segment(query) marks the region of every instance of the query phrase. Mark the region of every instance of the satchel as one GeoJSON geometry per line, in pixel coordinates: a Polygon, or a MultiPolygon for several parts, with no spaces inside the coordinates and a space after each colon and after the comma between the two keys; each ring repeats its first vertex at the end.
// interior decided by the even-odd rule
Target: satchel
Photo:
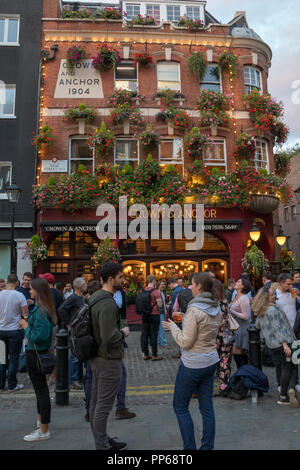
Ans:
{"type": "Polygon", "coordinates": [[[43,374],[48,375],[52,373],[54,369],[56,360],[56,358],[54,354],[50,352],[41,354],[37,351],[36,346],[34,343],[35,352],[36,350],[37,360],[38,370],[43,374]]]}
{"type": "Polygon", "coordinates": [[[229,327],[229,328],[231,331],[235,331],[239,329],[239,325],[238,323],[228,311],[229,327]]]}

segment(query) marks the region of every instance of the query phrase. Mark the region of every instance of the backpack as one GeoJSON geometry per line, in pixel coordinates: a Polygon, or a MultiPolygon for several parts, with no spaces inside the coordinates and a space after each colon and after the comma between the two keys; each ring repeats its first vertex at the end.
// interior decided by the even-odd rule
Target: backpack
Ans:
{"type": "Polygon", "coordinates": [[[180,309],[181,312],[186,313],[188,305],[188,303],[192,300],[193,296],[191,289],[187,288],[179,292],[178,297],[178,302],[180,309]]]}
{"type": "Polygon", "coordinates": [[[91,314],[91,308],[100,300],[97,297],[94,301],[89,304],[85,304],[79,308],[77,312],[74,316],[70,324],[70,327],[68,332],[69,336],[69,342],[70,348],[75,357],[80,361],[84,362],[90,359],[96,355],[99,345],[95,342],[92,331],[91,314]]]}
{"type": "Polygon", "coordinates": [[[152,302],[151,299],[151,293],[156,289],[154,288],[150,290],[144,290],[137,295],[136,300],[136,305],[135,303],[136,309],[136,313],[139,315],[151,315],[153,308],[152,302]]]}

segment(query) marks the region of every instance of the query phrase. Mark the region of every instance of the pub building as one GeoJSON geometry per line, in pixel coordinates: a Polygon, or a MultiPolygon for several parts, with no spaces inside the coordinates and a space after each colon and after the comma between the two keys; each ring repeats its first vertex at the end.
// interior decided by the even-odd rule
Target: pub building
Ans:
{"type": "MultiPolygon", "coordinates": [[[[151,156],[164,168],[173,165],[183,176],[194,161],[183,154],[183,132],[169,123],[155,119],[161,108],[159,92],[167,88],[180,93],[174,107],[187,111],[195,126],[199,125],[199,112],[194,108],[201,89],[219,91],[232,95],[233,105],[227,112],[232,120],[229,126],[206,126],[202,132],[210,137],[212,144],[203,150],[201,158],[207,168],[216,167],[231,173],[237,167],[232,152],[234,142],[243,131],[255,136],[256,148],[254,164],[257,169],[263,168],[270,172],[274,171],[273,136],[268,132],[257,138],[242,96],[255,89],[267,94],[267,78],[272,56],[270,48],[248,25],[245,12],[237,12],[229,24],[222,24],[207,11],[205,1],[139,1],[132,3],[123,2],[118,6],[127,14],[126,19],[113,20],[82,18],[76,16],[78,11],[96,13],[105,5],[95,4],[53,1],[44,3],[42,26],[42,51],[48,50],[56,44],[55,58],[45,61],[42,65],[40,127],[48,123],[57,139],[50,152],[39,151],[37,185],[46,184],[50,176],[60,177],[76,171],[80,163],[91,173],[104,161],[109,165],[129,165],[134,168],[147,158],[147,154],[136,138],[136,128],[128,120],[115,125],[108,120],[112,106],[106,101],[116,88],[136,91],[144,97],[139,103],[141,115],[161,137],[161,141],[151,156]],[[95,127],[100,128],[102,122],[106,122],[107,128],[114,132],[114,147],[108,154],[99,156],[85,143],[95,127]],[[97,70],[90,65],[100,43],[104,43],[117,49],[121,59],[113,69],[97,70]],[[82,128],[77,121],[66,120],[63,113],[66,107],[82,104],[96,107],[98,115],[92,123],[85,122],[82,128]],[[187,68],[186,58],[193,52],[204,51],[207,63],[205,73],[200,82],[187,68]],[[227,71],[220,71],[218,56],[229,47],[238,59],[235,78],[227,71]],[[70,73],[66,67],[66,52],[74,44],[84,46],[86,54],[70,73]],[[203,21],[203,27],[196,32],[178,24],[181,17],[203,21]],[[138,15],[150,15],[156,19],[153,25],[126,25],[138,15]],[[152,56],[152,62],[145,67],[134,61],[135,54],[145,52],[152,56]]],[[[190,273],[200,270],[213,269],[218,279],[226,283],[229,278],[237,278],[242,272],[241,261],[251,241],[250,234],[254,221],[262,233],[256,244],[270,261],[274,261],[274,239],[272,213],[279,203],[279,198],[273,207],[265,194],[266,204],[261,207],[241,208],[228,208],[212,203],[205,204],[205,232],[203,248],[198,251],[186,251],[186,239],[175,239],[172,234],[169,239],[118,240],[127,281],[144,282],[147,274],[153,273],[159,278],[167,278],[177,274],[187,279],[190,273]]],[[[96,216],[96,205],[73,213],[48,205],[37,210],[37,230],[48,247],[48,259],[38,264],[37,272],[52,272],[57,282],[67,282],[81,275],[88,281],[97,275],[92,259],[99,242],[95,229],[100,218],[96,216]]]]}

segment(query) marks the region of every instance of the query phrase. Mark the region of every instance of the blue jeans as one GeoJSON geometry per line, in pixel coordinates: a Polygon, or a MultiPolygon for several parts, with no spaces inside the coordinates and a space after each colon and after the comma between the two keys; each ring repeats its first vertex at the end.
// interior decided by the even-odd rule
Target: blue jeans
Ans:
{"type": "Polygon", "coordinates": [[[8,386],[9,391],[13,389],[17,386],[17,375],[18,363],[23,341],[24,335],[24,329],[19,329],[17,330],[11,330],[7,331],[3,330],[0,331],[0,340],[4,341],[6,348],[6,364],[0,364],[0,389],[4,389],[5,385],[6,377],[6,372],[7,370],[8,386]]]}
{"type": "Polygon", "coordinates": [[[213,404],[213,397],[214,375],[217,367],[217,363],[209,367],[198,369],[193,369],[185,367],[181,360],[176,379],[173,402],[173,408],[177,418],[184,446],[184,450],[196,450],[196,446],[194,434],[194,425],[189,410],[189,404],[193,393],[198,393],[198,399],[200,412],[202,416],[203,430],[201,450],[211,450],[214,448],[215,428],[215,418],[213,404]]]}
{"type": "Polygon", "coordinates": [[[125,367],[123,361],[121,361],[121,365],[122,371],[121,380],[117,394],[117,398],[116,409],[119,410],[126,408],[125,403],[126,388],[127,382],[127,372],[125,367]]]}
{"type": "Polygon", "coordinates": [[[160,344],[162,346],[167,346],[167,340],[165,331],[163,327],[162,326],[162,321],[165,321],[166,317],[166,315],[164,314],[160,314],[160,326],[158,334],[158,344],[160,344]]]}
{"type": "Polygon", "coordinates": [[[77,359],[73,354],[71,351],[69,361],[69,380],[70,384],[71,384],[79,380],[82,376],[82,362],[77,359]]]}

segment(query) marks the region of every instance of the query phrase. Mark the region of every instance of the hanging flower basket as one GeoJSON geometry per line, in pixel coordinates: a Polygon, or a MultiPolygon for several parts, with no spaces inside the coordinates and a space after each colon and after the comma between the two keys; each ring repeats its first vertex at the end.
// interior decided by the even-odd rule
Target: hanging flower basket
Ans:
{"type": "Polygon", "coordinates": [[[72,72],[75,66],[75,65],[85,58],[86,54],[85,50],[82,46],[75,44],[68,48],[66,56],[66,63],[67,69],[72,72]]]}
{"type": "Polygon", "coordinates": [[[153,63],[152,56],[146,52],[142,53],[136,53],[134,56],[134,65],[135,67],[137,63],[143,66],[145,66],[151,63],[153,63]]]}
{"type": "Polygon", "coordinates": [[[113,132],[107,129],[105,122],[102,122],[101,127],[94,129],[94,132],[89,137],[87,142],[91,150],[95,148],[95,156],[101,156],[101,154],[107,154],[113,149],[114,145],[114,136],[113,132]]]}
{"type": "Polygon", "coordinates": [[[43,144],[48,148],[52,147],[55,143],[55,137],[51,128],[48,124],[45,124],[41,129],[39,133],[33,137],[32,141],[32,145],[36,146],[37,150],[40,150],[43,144]]]}
{"type": "Polygon", "coordinates": [[[270,264],[269,260],[265,257],[264,253],[254,244],[250,250],[246,251],[245,256],[242,260],[242,265],[243,271],[248,273],[253,279],[253,280],[257,280],[261,278],[263,274],[263,272],[269,269],[270,264]]]}
{"type": "Polygon", "coordinates": [[[250,209],[255,212],[263,214],[269,214],[273,212],[278,208],[280,203],[280,199],[275,196],[271,195],[259,194],[252,194],[251,197],[249,208],[250,209]]]}
{"type": "Polygon", "coordinates": [[[120,63],[121,59],[119,52],[116,49],[111,46],[109,46],[105,43],[101,44],[99,44],[98,48],[98,52],[96,56],[91,59],[93,59],[92,64],[93,67],[100,70],[108,70],[116,66],[119,61],[120,63]]]}
{"type": "Polygon", "coordinates": [[[252,161],[254,160],[256,150],[256,146],[254,137],[248,134],[244,133],[242,133],[237,140],[234,145],[233,150],[233,156],[235,160],[239,162],[243,160],[252,161]]]}
{"type": "Polygon", "coordinates": [[[210,140],[206,135],[203,135],[198,127],[193,127],[191,131],[185,135],[183,140],[185,156],[189,156],[194,158],[198,158],[202,156],[203,149],[212,142],[210,140]]]}
{"type": "Polygon", "coordinates": [[[87,106],[86,104],[82,103],[78,106],[71,106],[71,105],[65,109],[64,114],[66,118],[76,121],[76,120],[83,119],[87,122],[91,122],[96,118],[97,114],[96,108],[94,107],[87,106]]]}
{"type": "Polygon", "coordinates": [[[282,269],[291,270],[291,271],[295,269],[296,265],[296,257],[294,253],[286,248],[282,248],[277,259],[280,261],[282,268],[282,269]]]}
{"type": "Polygon", "coordinates": [[[120,252],[116,243],[111,242],[111,241],[107,236],[103,241],[103,242],[99,244],[98,248],[94,255],[92,259],[96,265],[100,265],[100,266],[107,262],[112,262],[119,263],[121,260],[121,256],[120,252]]]}
{"type": "Polygon", "coordinates": [[[23,256],[22,259],[29,258],[32,260],[34,266],[36,266],[39,262],[44,260],[47,259],[48,255],[48,249],[45,243],[42,242],[39,236],[40,235],[34,235],[31,239],[31,241],[26,243],[24,250],[23,256]]]}
{"type": "Polygon", "coordinates": [[[207,61],[204,52],[193,52],[187,59],[187,66],[190,72],[198,77],[200,81],[202,81],[204,77],[207,65],[207,61]]]}
{"type": "Polygon", "coordinates": [[[149,151],[157,147],[161,141],[161,139],[159,135],[153,132],[152,126],[149,122],[149,124],[147,124],[146,129],[141,133],[137,135],[137,138],[142,146],[148,151],[149,151]]]}
{"type": "Polygon", "coordinates": [[[218,62],[220,68],[222,72],[227,71],[231,74],[232,78],[235,78],[236,74],[236,69],[238,60],[236,56],[234,55],[232,51],[224,51],[220,56],[218,62]]]}

